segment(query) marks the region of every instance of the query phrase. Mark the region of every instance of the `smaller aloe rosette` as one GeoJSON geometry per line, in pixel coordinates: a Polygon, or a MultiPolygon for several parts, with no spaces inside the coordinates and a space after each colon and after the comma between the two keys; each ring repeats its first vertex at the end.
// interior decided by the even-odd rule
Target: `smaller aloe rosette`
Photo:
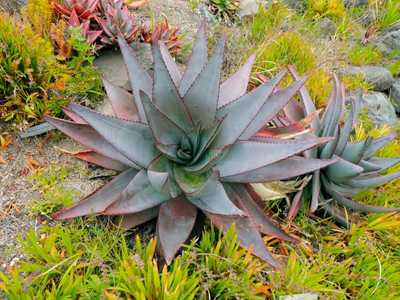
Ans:
{"type": "MultiPolygon", "coordinates": [[[[349,226],[348,221],[343,212],[343,208],[358,212],[391,212],[400,211],[400,208],[379,207],[356,202],[351,198],[365,189],[378,186],[400,177],[400,171],[390,173],[386,171],[400,162],[400,158],[378,157],[374,154],[397,136],[393,133],[379,138],[370,137],[361,141],[351,141],[351,135],[357,122],[362,96],[360,91],[358,99],[349,104],[351,108],[342,125],[340,121],[344,118],[345,98],[345,91],[344,86],[334,74],[333,79],[333,90],[328,101],[326,110],[321,118],[317,116],[311,123],[311,128],[316,136],[323,137],[330,136],[334,138],[331,142],[305,152],[305,157],[325,159],[336,158],[337,162],[326,167],[313,172],[310,184],[304,191],[304,196],[301,191],[296,195],[289,211],[289,218],[294,219],[301,205],[301,200],[310,199],[310,212],[314,212],[319,209],[332,216],[342,225],[349,226]]],[[[315,116],[316,108],[306,88],[304,86],[299,89],[300,101],[292,99],[284,109],[285,116],[290,120],[295,123],[309,115],[315,116]]],[[[293,66],[289,66],[288,69],[294,80],[300,79],[299,75],[293,66]]]]}

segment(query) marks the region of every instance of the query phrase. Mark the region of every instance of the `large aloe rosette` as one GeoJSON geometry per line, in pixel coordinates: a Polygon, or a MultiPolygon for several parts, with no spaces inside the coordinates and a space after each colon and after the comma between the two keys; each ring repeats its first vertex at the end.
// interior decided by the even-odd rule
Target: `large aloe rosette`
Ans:
{"type": "Polygon", "coordinates": [[[218,227],[224,231],[235,223],[239,241],[243,247],[253,247],[253,253],[274,266],[279,265],[266,248],[260,233],[271,235],[287,241],[295,240],[282,230],[264,213],[261,202],[249,183],[263,182],[288,178],[311,172],[332,163],[332,159],[322,160],[302,157],[296,154],[327,142],[330,138],[280,139],[257,134],[288,102],[304,83],[304,79],[298,80],[289,87],[272,93],[286,73],[282,71],[274,78],[248,93],[246,91],[254,56],[250,57],[243,67],[220,85],[225,39],[220,39],[212,56],[208,60],[205,28],[201,25],[186,69],[182,75],[163,42],[156,42],[153,46],[154,75],[150,76],[140,65],[131,47],[120,37],[118,41],[129,73],[132,89],[130,93],[104,80],[105,88],[112,105],[114,116],[107,116],[76,104],[69,105],[65,111],[72,121],[46,117],[47,121],[89,149],[75,155],[80,158],[121,173],[101,188],[72,207],[55,213],[55,219],[66,219],[90,214],[123,215],[125,227],[132,227],[157,217],[157,231],[161,253],[169,264],[185,239],[189,237],[200,209],[218,227]]]}

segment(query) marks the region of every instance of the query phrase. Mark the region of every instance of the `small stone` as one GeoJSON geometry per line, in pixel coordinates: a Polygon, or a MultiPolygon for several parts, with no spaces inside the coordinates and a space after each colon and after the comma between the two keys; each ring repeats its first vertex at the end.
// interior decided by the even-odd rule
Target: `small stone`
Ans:
{"type": "MultiPolygon", "coordinates": [[[[103,51],[99,57],[95,59],[94,64],[97,68],[99,68],[105,79],[118,86],[122,87],[126,89],[130,89],[130,86],[128,74],[125,63],[124,62],[120,50],[112,49],[108,49],[103,51]]],[[[147,69],[151,66],[152,61],[151,54],[150,45],[142,43],[135,43],[132,45],[140,63],[147,69]]]]}
{"type": "MultiPolygon", "coordinates": [[[[371,120],[375,124],[379,126],[385,125],[394,126],[398,122],[394,106],[392,104],[386,94],[378,92],[370,92],[363,95],[361,103],[361,107],[366,107],[368,110],[368,115],[371,120]]],[[[357,101],[358,97],[355,95],[351,95],[347,97],[347,101],[357,101]]]]}
{"type": "Polygon", "coordinates": [[[390,96],[394,103],[395,108],[397,113],[400,113],[400,78],[396,78],[390,90],[390,96]]]}
{"type": "Polygon", "coordinates": [[[357,7],[361,6],[368,5],[368,0],[345,0],[344,3],[345,7],[357,7]]]}
{"type": "Polygon", "coordinates": [[[400,30],[395,30],[397,31],[391,31],[385,34],[380,41],[382,43],[391,51],[396,50],[400,50],[400,30]]]}
{"type": "Polygon", "coordinates": [[[353,76],[361,75],[364,79],[374,87],[374,90],[381,91],[387,91],[392,85],[394,80],[392,75],[389,70],[383,67],[377,66],[350,66],[341,71],[342,75],[346,75],[353,76]]]}
{"type": "Polygon", "coordinates": [[[279,297],[279,300],[317,300],[319,299],[319,295],[318,294],[310,293],[306,293],[302,294],[298,294],[282,296],[279,297]]]}
{"type": "Polygon", "coordinates": [[[323,34],[327,36],[331,36],[335,34],[336,30],[336,26],[334,22],[329,18],[328,17],[324,17],[320,22],[320,27],[323,34]]]}
{"type": "Polygon", "coordinates": [[[294,9],[300,11],[304,11],[306,8],[306,1],[294,0],[283,0],[283,3],[289,7],[289,8],[294,9]]]}
{"type": "Polygon", "coordinates": [[[258,10],[260,3],[258,0],[241,0],[240,3],[240,9],[238,15],[241,17],[251,16],[255,15],[258,11],[258,10]]]}

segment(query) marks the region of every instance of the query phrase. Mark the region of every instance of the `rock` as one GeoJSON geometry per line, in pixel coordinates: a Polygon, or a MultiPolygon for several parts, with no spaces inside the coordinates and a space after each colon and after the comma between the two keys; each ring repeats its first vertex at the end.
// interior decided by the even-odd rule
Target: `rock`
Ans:
{"type": "Polygon", "coordinates": [[[359,75],[363,76],[365,80],[369,83],[373,85],[374,89],[378,91],[385,91],[389,89],[392,85],[394,80],[392,75],[389,70],[383,67],[375,66],[350,66],[341,71],[342,75],[347,75],[354,76],[359,75]]]}
{"type": "Polygon", "coordinates": [[[385,32],[389,32],[396,31],[400,30],[400,21],[398,21],[398,22],[386,29],[385,32]]]}
{"type": "MultiPolygon", "coordinates": [[[[99,57],[95,59],[94,64],[97,68],[99,68],[105,78],[114,84],[125,88],[130,90],[130,85],[129,80],[128,73],[120,51],[115,49],[108,49],[103,51],[99,57]]],[[[148,44],[140,43],[134,43],[133,47],[138,58],[141,63],[146,69],[150,68],[152,60],[150,47],[148,44]]]]}
{"type": "Polygon", "coordinates": [[[344,0],[344,3],[345,7],[357,7],[361,6],[368,5],[368,0],[344,0]]]}
{"type": "Polygon", "coordinates": [[[305,293],[303,294],[299,294],[291,295],[281,296],[280,295],[279,300],[317,300],[319,299],[319,295],[318,294],[310,293],[305,293]]]}
{"type": "Polygon", "coordinates": [[[383,44],[389,51],[389,53],[387,53],[387,51],[384,52],[384,54],[389,54],[392,51],[398,49],[396,50],[400,50],[400,30],[395,30],[397,31],[391,31],[387,33],[381,38],[379,42],[383,44]]]}
{"type": "Polygon", "coordinates": [[[370,25],[375,21],[376,17],[376,13],[373,9],[369,9],[360,17],[359,21],[364,27],[368,27],[370,25]]]}
{"type": "Polygon", "coordinates": [[[241,17],[251,16],[255,15],[258,11],[258,10],[260,3],[258,0],[241,0],[240,3],[240,9],[238,15],[241,17]]]}
{"type": "Polygon", "coordinates": [[[336,26],[334,22],[329,18],[328,17],[324,17],[320,22],[320,27],[323,34],[327,36],[331,36],[335,34],[336,30],[336,26]]]}
{"type": "Polygon", "coordinates": [[[390,96],[394,103],[395,108],[397,113],[400,113],[400,78],[396,78],[390,90],[390,96]]]}
{"type": "MultiPolygon", "coordinates": [[[[386,94],[378,92],[370,92],[363,95],[362,99],[361,106],[368,109],[368,115],[374,124],[381,126],[385,124],[392,126],[396,124],[398,120],[396,114],[394,106],[391,103],[389,99],[386,94]]],[[[354,95],[347,96],[347,101],[357,101],[358,96],[354,95]]]]}
{"type": "Polygon", "coordinates": [[[289,8],[294,9],[300,11],[304,11],[306,8],[306,1],[294,0],[283,0],[283,3],[289,7],[289,8]]]}

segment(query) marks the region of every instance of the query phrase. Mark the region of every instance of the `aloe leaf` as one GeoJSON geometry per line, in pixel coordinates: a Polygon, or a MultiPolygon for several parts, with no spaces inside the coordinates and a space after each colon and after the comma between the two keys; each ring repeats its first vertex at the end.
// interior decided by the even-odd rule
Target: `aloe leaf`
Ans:
{"type": "Polygon", "coordinates": [[[225,37],[219,38],[219,40],[212,56],[205,67],[198,76],[184,97],[184,101],[195,124],[198,124],[206,128],[214,123],[216,114],[219,91],[220,79],[223,60],[225,41],[225,37]]]}
{"type": "Polygon", "coordinates": [[[193,125],[191,117],[185,104],[179,94],[165,63],[160,49],[160,45],[158,43],[153,46],[154,72],[154,82],[152,99],[144,100],[142,92],[140,95],[144,106],[146,102],[151,102],[155,105],[171,120],[181,128],[188,132],[192,129],[193,125]]]}
{"type": "Polygon", "coordinates": [[[337,77],[334,73],[334,89],[331,95],[331,100],[330,100],[323,116],[322,121],[323,127],[321,136],[333,136],[337,128],[343,111],[344,103],[344,88],[337,77]]]}
{"type": "Polygon", "coordinates": [[[223,106],[240,97],[246,93],[251,71],[256,55],[252,54],[248,59],[244,65],[234,74],[221,84],[220,89],[218,104],[219,108],[223,106]]]}
{"type": "MultiPolygon", "coordinates": [[[[381,207],[368,205],[356,202],[346,197],[334,190],[328,182],[325,182],[324,184],[326,192],[332,196],[332,198],[340,204],[346,207],[355,211],[364,212],[391,212],[400,211],[400,208],[395,208],[381,207]]],[[[398,175],[399,177],[400,175],[400,171],[398,175]]]]}
{"type": "Polygon", "coordinates": [[[245,248],[252,249],[252,253],[258,257],[265,261],[275,268],[280,268],[281,266],[279,262],[272,257],[271,253],[267,249],[264,242],[255,226],[248,217],[242,216],[228,216],[209,213],[206,213],[207,216],[215,226],[225,233],[234,225],[236,230],[237,235],[240,245],[245,248]]]}
{"type": "Polygon", "coordinates": [[[191,194],[196,193],[202,190],[207,182],[210,176],[209,172],[198,173],[188,172],[181,166],[175,164],[173,167],[173,171],[174,177],[178,185],[182,190],[185,194],[191,194]]]}
{"type": "Polygon", "coordinates": [[[92,163],[105,168],[118,171],[123,171],[130,167],[118,161],[105,156],[91,150],[87,150],[85,151],[81,151],[73,154],[76,158],[92,163]]]}
{"type": "Polygon", "coordinates": [[[364,176],[362,176],[348,181],[347,184],[353,187],[360,188],[368,188],[381,185],[392,180],[396,179],[400,177],[400,171],[398,171],[385,175],[364,176]]]}
{"type": "Polygon", "coordinates": [[[220,177],[222,178],[239,174],[267,166],[268,165],[295,155],[306,150],[318,145],[328,142],[331,138],[310,138],[308,139],[290,140],[266,139],[262,142],[257,141],[241,141],[233,145],[224,157],[220,160],[215,168],[220,172],[220,177]]]}
{"type": "Polygon", "coordinates": [[[290,221],[294,220],[297,215],[299,210],[301,206],[301,202],[304,190],[303,189],[299,191],[298,191],[293,198],[293,200],[290,206],[288,213],[288,220],[290,221]]]}
{"type": "MultiPolygon", "coordinates": [[[[299,89],[300,95],[300,99],[304,107],[304,111],[303,114],[304,116],[309,115],[317,111],[314,103],[306,87],[304,85],[299,89]]],[[[296,81],[301,79],[301,77],[297,72],[294,66],[290,65],[288,67],[289,72],[296,81]]],[[[312,123],[311,127],[316,130],[319,130],[320,126],[320,121],[317,117],[312,123]]]]}
{"type": "Polygon", "coordinates": [[[142,167],[147,167],[149,164],[159,153],[156,148],[155,148],[151,131],[147,125],[141,123],[128,121],[115,118],[115,117],[106,116],[76,104],[72,103],[68,107],[86,121],[103,137],[123,154],[138,165],[142,167]]]}
{"type": "Polygon", "coordinates": [[[364,167],[365,171],[372,172],[377,171],[381,172],[387,170],[387,169],[392,167],[397,164],[400,163],[400,158],[387,158],[377,157],[373,157],[367,160],[368,161],[363,160],[360,162],[360,166],[364,167]]]}
{"type": "Polygon", "coordinates": [[[112,108],[116,116],[119,118],[132,121],[139,121],[138,111],[132,94],[131,94],[124,89],[119,87],[104,79],[103,78],[103,83],[108,97],[110,101],[112,108]]]}
{"type": "Polygon", "coordinates": [[[361,100],[361,92],[357,101],[353,101],[352,103],[352,107],[349,114],[343,126],[340,131],[339,138],[336,148],[335,153],[336,154],[340,156],[343,152],[348,141],[354,125],[357,119],[359,111],[359,104],[361,100]]]}
{"type": "Polygon", "coordinates": [[[320,147],[322,148],[320,151],[319,157],[323,159],[330,158],[334,155],[339,139],[338,128],[337,126],[337,131],[336,129],[333,135],[334,139],[328,143],[320,147]]]}
{"type": "Polygon", "coordinates": [[[210,176],[205,184],[201,190],[195,193],[191,194],[186,194],[186,196],[190,202],[203,211],[215,214],[226,215],[232,215],[239,216],[244,214],[239,208],[235,206],[229,198],[225,191],[223,186],[217,179],[212,176],[210,176]]]}
{"type": "MultiPolygon", "coordinates": [[[[248,139],[254,135],[274,117],[275,117],[277,113],[283,109],[284,107],[296,93],[304,84],[306,78],[304,78],[298,81],[297,81],[288,87],[277,92],[271,95],[258,112],[256,116],[252,119],[243,133],[241,134],[240,139],[248,139]]],[[[279,77],[286,73],[282,73],[277,75],[278,79],[279,77]]]]}
{"type": "Polygon", "coordinates": [[[114,215],[136,213],[159,205],[164,202],[169,200],[170,198],[169,194],[160,192],[154,189],[149,180],[145,170],[140,170],[137,174],[123,191],[118,198],[118,200],[114,202],[103,211],[103,214],[108,215],[114,215]]]}
{"type": "Polygon", "coordinates": [[[147,171],[147,173],[149,180],[155,189],[158,191],[170,194],[171,198],[175,198],[177,196],[181,193],[180,189],[172,176],[172,167],[170,161],[164,156],[160,156],[154,160],[150,165],[147,171]]]}
{"type": "Polygon", "coordinates": [[[322,205],[321,208],[327,215],[332,217],[336,223],[337,222],[340,225],[348,229],[350,229],[350,224],[349,220],[338,208],[334,206],[329,203],[326,203],[322,205]]]}
{"type": "Polygon", "coordinates": [[[161,204],[157,224],[158,240],[159,238],[161,252],[168,265],[171,263],[175,255],[184,242],[188,239],[195,223],[197,215],[197,208],[189,202],[183,197],[179,197],[161,204]]]}
{"type": "Polygon", "coordinates": [[[160,50],[164,63],[167,68],[175,87],[179,87],[179,86],[182,76],[175,61],[171,55],[167,47],[164,42],[160,40],[159,42],[158,40],[160,50]]]}
{"type": "Polygon", "coordinates": [[[130,160],[122,154],[102,136],[90,126],[86,124],[81,124],[68,121],[48,116],[45,116],[45,120],[70,137],[79,143],[85,146],[90,149],[95,151],[105,156],[118,161],[128,166],[138,169],[140,168],[138,165],[130,160]]]}
{"type": "Polygon", "coordinates": [[[201,130],[198,134],[197,141],[197,145],[196,149],[192,149],[194,150],[196,154],[194,158],[192,159],[191,164],[192,164],[196,163],[199,159],[210,146],[219,133],[221,126],[222,123],[224,119],[220,119],[222,120],[217,120],[214,125],[208,128],[201,130]]]}
{"type": "Polygon", "coordinates": [[[207,40],[205,29],[205,21],[200,26],[197,33],[197,37],[193,47],[191,55],[187,64],[187,67],[184,73],[179,87],[179,92],[181,96],[185,95],[197,77],[203,69],[207,62],[208,53],[207,40]]]}
{"type": "Polygon", "coordinates": [[[187,162],[177,157],[177,155],[176,155],[179,148],[179,145],[177,144],[171,144],[167,145],[159,143],[156,143],[156,146],[158,150],[171,160],[180,164],[186,164],[187,162]]]}
{"type": "Polygon", "coordinates": [[[352,143],[348,143],[345,147],[343,152],[341,155],[342,158],[353,163],[358,164],[361,160],[361,159],[365,157],[365,154],[368,149],[372,144],[373,143],[373,139],[369,136],[366,140],[359,142],[352,143]]]}
{"type": "Polygon", "coordinates": [[[393,140],[396,136],[396,134],[395,133],[391,133],[387,135],[382,137],[373,139],[371,143],[366,148],[364,153],[363,154],[363,159],[366,159],[372,157],[378,150],[382,148],[388,143],[393,140]]]}
{"type": "Polygon", "coordinates": [[[159,143],[166,145],[174,144],[178,145],[184,136],[186,135],[184,129],[175,123],[165,114],[152,102],[146,94],[142,93],[141,92],[141,96],[146,115],[149,125],[155,140],[159,143]]]}
{"type": "Polygon", "coordinates": [[[346,197],[350,198],[364,189],[361,188],[357,188],[347,185],[347,181],[346,183],[340,183],[336,184],[335,182],[330,182],[328,178],[322,173],[320,177],[321,178],[321,182],[324,184],[329,182],[330,185],[334,190],[343,195],[346,197]]]}
{"type": "Polygon", "coordinates": [[[196,162],[197,163],[189,165],[183,167],[185,171],[195,173],[201,173],[207,171],[215,165],[222,156],[224,153],[226,149],[224,148],[221,148],[217,149],[210,149],[203,154],[196,162]]]}
{"type": "Polygon", "coordinates": [[[65,115],[69,117],[70,119],[76,123],[83,124],[87,124],[87,122],[72,111],[66,107],[62,107],[64,108],[62,109],[65,115]]]}
{"type": "Polygon", "coordinates": [[[263,167],[246,172],[237,174],[232,176],[221,177],[221,181],[226,182],[240,182],[244,183],[248,182],[252,183],[263,182],[267,182],[271,181],[282,180],[310,173],[318,169],[323,168],[337,161],[337,159],[329,159],[325,160],[315,159],[310,159],[299,156],[293,156],[265,166],[263,167]]]}
{"type": "Polygon", "coordinates": [[[242,184],[226,184],[224,186],[226,191],[228,195],[236,205],[242,209],[256,226],[256,227],[261,233],[279,238],[279,239],[292,242],[297,242],[297,240],[290,236],[284,231],[276,224],[272,220],[265,212],[260,205],[262,201],[254,191],[248,191],[252,188],[250,186],[246,186],[242,184]]]}
{"type": "Polygon", "coordinates": [[[249,124],[256,116],[276,86],[284,75],[284,73],[282,72],[271,80],[258,87],[254,90],[227,105],[220,108],[217,113],[217,118],[220,119],[224,118],[219,134],[215,140],[214,147],[218,148],[235,143],[245,130],[249,124]]]}
{"type": "Polygon", "coordinates": [[[129,46],[122,36],[118,36],[118,43],[122,53],[124,61],[127,66],[128,72],[136,106],[138,110],[140,121],[146,122],[146,117],[142,105],[139,92],[140,90],[144,91],[148,95],[152,95],[152,79],[144,68],[140,64],[133,50],[130,45],[129,46]]]}
{"type": "Polygon", "coordinates": [[[334,181],[336,183],[343,183],[361,174],[364,170],[363,168],[346,160],[339,157],[338,156],[338,161],[331,165],[325,168],[323,172],[324,172],[329,179],[330,181],[334,181]]]}
{"type": "Polygon", "coordinates": [[[296,99],[291,99],[286,105],[283,109],[285,116],[289,118],[291,122],[297,122],[304,118],[305,117],[303,108],[298,102],[296,99]]]}
{"type": "Polygon", "coordinates": [[[147,222],[157,217],[159,212],[159,206],[156,206],[138,213],[129,214],[125,215],[122,215],[116,223],[121,227],[127,230],[128,230],[142,224],[147,222]]]}
{"type": "Polygon", "coordinates": [[[19,135],[22,139],[37,136],[43,134],[55,129],[55,127],[47,122],[44,122],[44,123],[33,126],[29,128],[24,132],[20,133],[19,135]]]}
{"type": "Polygon", "coordinates": [[[93,193],[83,199],[75,205],[70,208],[60,210],[53,215],[53,218],[60,220],[68,219],[76,217],[85,215],[101,213],[104,209],[117,200],[120,194],[134,177],[137,173],[137,171],[133,169],[128,169],[117,176],[109,182],[93,193]]]}
{"type": "Polygon", "coordinates": [[[313,172],[313,174],[311,182],[311,195],[310,212],[313,213],[316,211],[319,205],[320,200],[321,186],[321,180],[320,178],[321,170],[317,170],[313,172]]]}

